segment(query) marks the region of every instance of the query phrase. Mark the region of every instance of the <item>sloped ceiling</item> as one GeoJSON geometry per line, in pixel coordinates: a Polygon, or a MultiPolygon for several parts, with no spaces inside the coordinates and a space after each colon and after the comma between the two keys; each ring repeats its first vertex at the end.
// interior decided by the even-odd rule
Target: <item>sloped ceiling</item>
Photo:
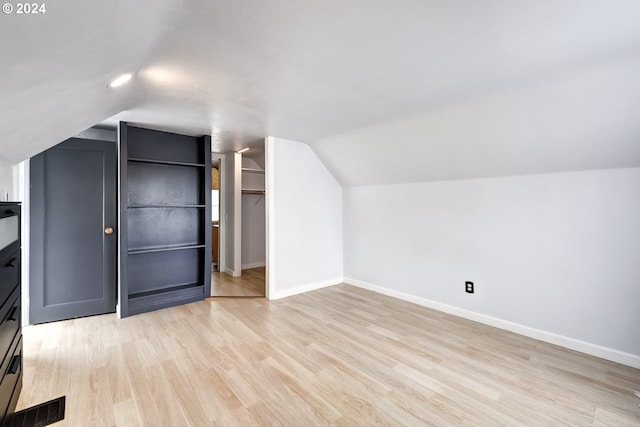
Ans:
{"type": "Polygon", "coordinates": [[[99,122],[125,120],[146,126],[193,134],[212,134],[215,151],[228,151],[257,143],[267,135],[308,142],[344,186],[640,165],[640,129],[635,116],[640,106],[640,2],[633,0],[416,0],[412,1],[348,0],[254,0],[232,1],[140,0],[82,1],[47,1],[45,15],[0,15],[0,160],[17,163],[99,122]],[[117,90],[106,88],[109,81],[122,72],[135,72],[133,82],[117,90]]]}

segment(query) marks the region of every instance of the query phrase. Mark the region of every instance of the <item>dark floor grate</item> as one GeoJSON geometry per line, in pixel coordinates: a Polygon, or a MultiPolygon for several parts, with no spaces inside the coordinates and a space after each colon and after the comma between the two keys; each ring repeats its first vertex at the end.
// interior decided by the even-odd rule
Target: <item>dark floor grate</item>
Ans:
{"type": "Polygon", "coordinates": [[[41,427],[46,426],[64,419],[65,409],[65,405],[66,395],[58,398],[26,409],[18,412],[14,413],[11,419],[10,427],[41,427]]]}

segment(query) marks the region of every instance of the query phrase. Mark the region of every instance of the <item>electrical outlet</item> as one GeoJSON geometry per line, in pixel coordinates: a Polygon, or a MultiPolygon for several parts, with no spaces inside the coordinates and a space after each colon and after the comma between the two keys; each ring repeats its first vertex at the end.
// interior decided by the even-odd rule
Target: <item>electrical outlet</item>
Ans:
{"type": "Polygon", "coordinates": [[[465,284],[465,292],[468,293],[474,293],[474,283],[470,281],[466,281],[465,284]]]}

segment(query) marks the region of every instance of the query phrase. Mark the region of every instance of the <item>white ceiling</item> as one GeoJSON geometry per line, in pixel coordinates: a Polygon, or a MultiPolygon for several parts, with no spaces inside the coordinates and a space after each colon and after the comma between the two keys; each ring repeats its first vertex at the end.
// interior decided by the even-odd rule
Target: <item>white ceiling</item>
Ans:
{"type": "Polygon", "coordinates": [[[69,1],[47,2],[45,15],[0,15],[0,136],[0,159],[17,163],[95,124],[125,120],[141,125],[192,134],[212,134],[215,150],[222,152],[257,144],[267,135],[308,142],[343,185],[356,185],[640,165],[640,129],[635,118],[640,96],[640,2],[633,0],[338,0],[256,0],[212,1],[151,0],[69,1]],[[108,81],[123,71],[136,73],[130,84],[117,90],[107,88],[108,81]],[[392,162],[385,179],[379,177],[380,161],[392,162]],[[419,155],[429,157],[428,163],[416,161],[419,155]]]}

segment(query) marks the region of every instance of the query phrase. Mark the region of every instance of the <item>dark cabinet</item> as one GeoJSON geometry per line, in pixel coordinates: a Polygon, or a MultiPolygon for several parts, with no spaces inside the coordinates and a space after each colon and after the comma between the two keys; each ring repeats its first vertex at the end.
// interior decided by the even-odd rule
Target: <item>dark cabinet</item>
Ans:
{"type": "Polygon", "coordinates": [[[209,136],[194,137],[134,127],[122,122],[120,128],[120,311],[121,317],[200,300],[210,295],[211,211],[211,144],[209,136]]]}
{"type": "Polygon", "coordinates": [[[14,412],[22,386],[22,345],[21,322],[21,240],[20,236],[21,208],[18,203],[0,202],[0,361],[0,415],[2,420],[0,424],[4,425],[14,412]]]}

